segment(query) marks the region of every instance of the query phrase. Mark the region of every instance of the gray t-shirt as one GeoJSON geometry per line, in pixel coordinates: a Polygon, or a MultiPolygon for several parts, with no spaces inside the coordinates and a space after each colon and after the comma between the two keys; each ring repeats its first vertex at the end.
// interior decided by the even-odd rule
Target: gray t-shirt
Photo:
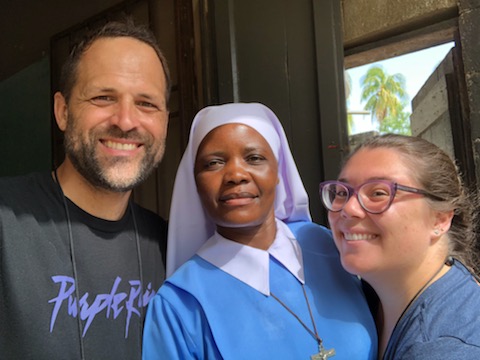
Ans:
{"type": "Polygon", "coordinates": [[[0,359],[80,359],[81,346],[86,359],[141,359],[141,331],[148,301],[153,297],[164,280],[166,232],[166,223],[156,215],[132,203],[120,221],[109,221],[97,218],[83,211],[67,199],[67,205],[70,216],[71,238],[64,203],[59,187],[53,180],[50,173],[0,179],[0,359]],[[141,257],[138,256],[131,206],[137,223],[141,257]],[[80,324],[77,312],[77,293],[80,299],[80,324]],[[71,255],[70,243],[73,239],[74,262],[71,255]],[[73,262],[77,270],[75,275],[73,271],[73,262]],[[143,289],[139,286],[142,278],[143,289]]]}

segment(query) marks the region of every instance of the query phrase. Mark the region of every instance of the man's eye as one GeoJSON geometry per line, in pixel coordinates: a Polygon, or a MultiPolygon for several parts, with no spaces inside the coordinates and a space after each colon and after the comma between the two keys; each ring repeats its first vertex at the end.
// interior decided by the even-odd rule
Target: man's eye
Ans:
{"type": "Polygon", "coordinates": [[[114,98],[110,96],[103,95],[101,96],[97,96],[92,98],[91,101],[92,103],[101,105],[104,104],[110,103],[114,101],[114,98]]]}
{"type": "Polygon", "coordinates": [[[158,106],[150,102],[144,101],[141,101],[137,102],[137,105],[142,108],[149,111],[154,110],[158,110],[158,106]]]}

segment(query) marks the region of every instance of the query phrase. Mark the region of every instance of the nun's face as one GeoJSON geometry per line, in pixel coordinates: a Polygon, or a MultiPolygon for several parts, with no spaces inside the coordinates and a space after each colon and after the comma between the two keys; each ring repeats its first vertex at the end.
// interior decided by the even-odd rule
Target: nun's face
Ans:
{"type": "Polygon", "coordinates": [[[197,189],[204,207],[211,218],[217,225],[217,229],[224,237],[231,238],[224,232],[232,228],[236,229],[268,226],[275,222],[274,213],[275,189],[278,182],[278,169],[276,159],[268,143],[257,131],[250,127],[242,124],[228,124],[216,128],[207,134],[201,143],[198,150],[194,170],[197,189]]]}

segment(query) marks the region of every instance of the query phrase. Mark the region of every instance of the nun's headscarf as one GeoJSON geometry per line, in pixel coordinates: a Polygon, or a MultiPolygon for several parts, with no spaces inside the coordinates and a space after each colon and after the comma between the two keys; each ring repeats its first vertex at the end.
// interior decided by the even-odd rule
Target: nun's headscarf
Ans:
{"type": "Polygon", "coordinates": [[[250,126],[262,135],[270,146],[278,162],[279,182],[276,188],[275,209],[275,217],[287,223],[302,220],[311,221],[308,203],[308,196],[302,182],[290,150],[282,125],[274,113],[264,105],[257,103],[232,103],[223,105],[206,107],[199,112],[194,119],[191,127],[189,141],[181,161],[176,175],[169,218],[167,254],[167,276],[171,275],[174,271],[196,253],[199,248],[214,234],[216,227],[204,210],[198,194],[194,176],[194,167],[198,148],[202,140],[210,131],[219,126],[232,123],[238,123],[250,126]]]}

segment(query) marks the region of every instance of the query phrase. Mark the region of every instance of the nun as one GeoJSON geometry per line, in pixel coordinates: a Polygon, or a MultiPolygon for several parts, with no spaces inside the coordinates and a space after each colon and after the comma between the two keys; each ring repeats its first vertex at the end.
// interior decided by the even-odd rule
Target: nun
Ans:
{"type": "Polygon", "coordinates": [[[187,147],[180,163],[175,181],[170,213],[167,252],[167,280],[149,304],[144,332],[143,359],[375,359],[377,354],[377,340],[375,328],[359,279],[343,270],[331,233],[328,229],[311,221],[308,197],[296,166],[280,121],[267,106],[257,103],[231,103],[203,108],[194,118],[187,147]]]}

